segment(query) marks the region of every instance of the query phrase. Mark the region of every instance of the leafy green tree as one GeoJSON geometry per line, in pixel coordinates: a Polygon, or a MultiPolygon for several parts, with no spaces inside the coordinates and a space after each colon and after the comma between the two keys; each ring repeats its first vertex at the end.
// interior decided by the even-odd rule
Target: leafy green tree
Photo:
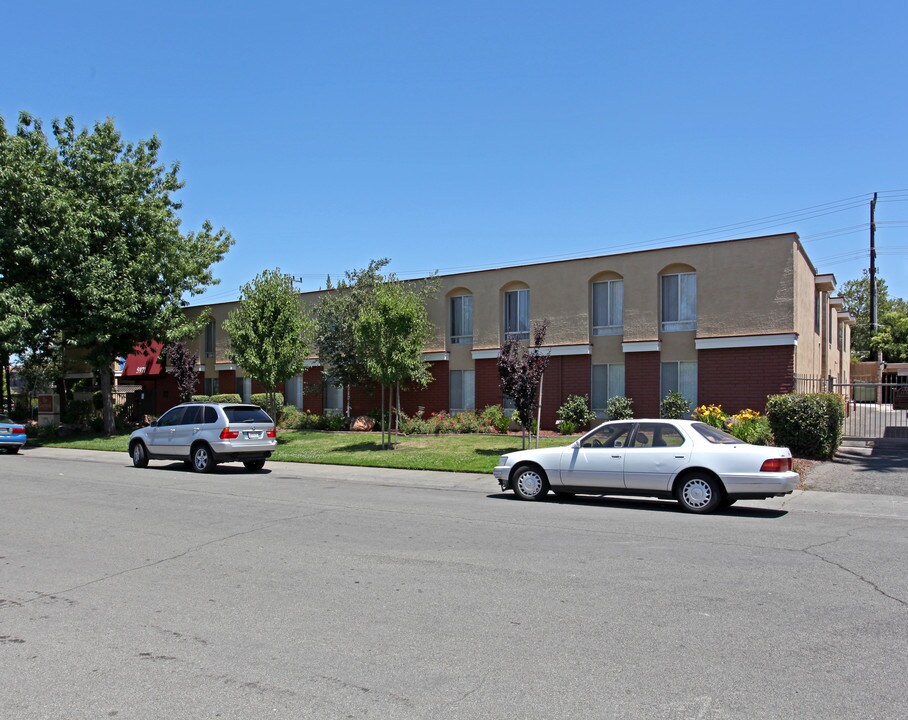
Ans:
{"type": "Polygon", "coordinates": [[[228,357],[242,367],[250,376],[266,388],[271,414],[277,420],[276,388],[278,384],[302,371],[307,357],[314,329],[312,322],[302,309],[299,294],[295,291],[290,277],[276,269],[265,271],[243,286],[238,307],[230,313],[223,326],[230,338],[228,357]]]}
{"type": "Polygon", "coordinates": [[[53,124],[53,145],[43,131],[40,122],[23,113],[13,137],[0,126],[1,166],[9,159],[0,183],[0,256],[13,249],[16,259],[2,267],[3,291],[16,287],[26,295],[34,319],[28,326],[82,349],[101,380],[105,432],[114,433],[111,368],[116,358],[130,353],[137,344],[152,339],[166,342],[198,334],[205,319],[191,320],[183,311],[186,296],[197,295],[216,282],[211,269],[227,252],[233,241],[225,229],[217,231],[206,221],[199,232],[181,233],[178,212],[182,206],[172,195],[183,187],[177,163],[168,168],[159,161],[160,142],[157,137],[126,144],[111,119],[77,131],[72,117],[53,124]]]}
{"type": "Polygon", "coordinates": [[[316,326],[315,344],[320,361],[330,376],[341,384],[368,387],[373,384],[372,376],[357,351],[354,328],[362,308],[372,304],[376,290],[386,281],[381,271],[390,261],[385,258],[370,261],[367,268],[345,272],[344,278],[334,287],[328,278],[328,291],[322,297],[315,309],[316,326]]]}
{"type": "Polygon", "coordinates": [[[400,384],[425,387],[431,379],[428,364],[422,358],[423,349],[432,336],[434,329],[428,317],[425,300],[427,295],[434,292],[434,284],[430,282],[422,286],[415,286],[397,281],[389,281],[375,286],[371,302],[360,307],[354,326],[355,350],[358,361],[362,363],[370,380],[382,387],[382,447],[385,448],[384,431],[385,426],[384,391],[388,388],[388,418],[394,405],[393,390],[397,389],[397,418],[400,414],[399,399],[400,384]]]}
{"type": "Polygon", "coordinates": [[[881,337],[874,341],[872,337],[872,320],[870,314],[870,287],[869,272],[865,270],[861,278],[847,281],[843,284],[840,294],[845,301],[845,308],[855,316],[855,322],[851,335],[851,350],[854,357],[863,360],[873,359],[878,348],[883,350],[883,359],[889,362],[899,362],[898,357],[904,357],[904,330],[900,330],[901,325],[900,321],[908,315],[908,303],[903,299],[890,297],[886,281],[880,277],[876,277],[878,330],[881,337]]]}

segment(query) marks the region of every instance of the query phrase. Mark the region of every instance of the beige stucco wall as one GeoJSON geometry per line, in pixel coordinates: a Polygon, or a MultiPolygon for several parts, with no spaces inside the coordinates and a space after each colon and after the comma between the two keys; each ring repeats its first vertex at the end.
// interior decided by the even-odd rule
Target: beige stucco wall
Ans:
{"type": "MultiPolygon", "coordinates": [[[[546,345],[590,345],[594,364],[623,362],[622,342],[660,340],[664,358],[685,361],[696,361],[695,339],[700,338],[798,333],[797,368],[817,366],[818,340],[813,330],[813,269],[793,233],[744,240],[721,242],[457,274],[438,277],[436,298],[426,306],[436,332],[425,350],[431,352],[448,351],[452,370],[472,368],[471,351],[497,349],[502,343],[503,295],[509,289],[530,288],[530,320],[549,319],[546,345]],[[692,270],[697,273],[697,332],[660,332],[660,273],[692,270]],[[591,290],[593,281],[622,278],[624,282],[624,335],[591,336],[591,290]],[[465,294],[473,295],[473,345],[448,343],[449,297],[465,294]]],[[[214,362],[226,363],[229,341],[221,324],[236,302],[209,306],[218,326],[216,359],[204,358],[204,333],[195,343],[206,372],[214,373],[214,362]]],[[[302,305],[312,308],[324,292],[301,294],[302,305]]],[[[190,314],[201,312],[202,308],[189,308],[190,314]]]]}

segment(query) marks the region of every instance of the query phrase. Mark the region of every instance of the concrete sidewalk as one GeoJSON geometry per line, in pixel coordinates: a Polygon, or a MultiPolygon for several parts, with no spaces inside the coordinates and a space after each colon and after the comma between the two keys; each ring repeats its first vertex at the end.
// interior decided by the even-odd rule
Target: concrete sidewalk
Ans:
{"type": "MultiPolygon", "coordinates": [[[[268,461],[265,467],[265,473],[248,476],[256,482],[266,481],[270,474],[277,478],[353,482],[392,486],[417,487],[428,489],[495,494],[501,492],[491,474],[458,473],[279,462],[268,461]]],[[[809,490],[799,490],[787,496],[759,501],[741,501],[735,506],[824,514],[867,516],[908,520],[908,496],[809,490]]],[[[69,462],[103,463],[132,469],[130,457],[125,453],[49,448],[28,448],[18,456],[11,456],[8,460],[28,462],[30,457],[69,462]]],[[[819,470],[823,473],[836,473],[840,466],[836,463],[822,463],[823,469],[818,466],[808,477],[808,485],[819,470]]],[[[218,466],[217,473],[246,474],[238,463],[218,466]]],[[[152,461],[155,466],[167,467],[167,461],[152,461]]],[[[174,467],[182,470],[182,463],[168,463],[174,467]]]]}

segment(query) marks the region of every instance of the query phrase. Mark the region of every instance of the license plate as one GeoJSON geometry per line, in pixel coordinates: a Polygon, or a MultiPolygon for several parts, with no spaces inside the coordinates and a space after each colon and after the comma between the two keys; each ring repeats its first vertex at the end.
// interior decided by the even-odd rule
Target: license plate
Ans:
{"type": "Polygon", "coordinates": [[[0,434],[9,434],[10,432],[11,431],[7,428],[0,428],[0,434]]]}
{"type": "Polygon", "coordinates": [[[264,431],[247,431],[246,434],[247,439],[262,439],[264,435],[264,431]]]}

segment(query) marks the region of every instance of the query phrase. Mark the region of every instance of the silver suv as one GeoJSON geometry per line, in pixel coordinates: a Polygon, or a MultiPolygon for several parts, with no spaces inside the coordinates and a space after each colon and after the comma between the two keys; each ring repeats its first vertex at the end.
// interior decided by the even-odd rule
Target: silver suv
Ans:
{"type": "Polygon", "coordinates": [[[196,472],[203,473],[210,472],[220,462],[242,461],[248,471],[260,471],[276,446],[275,424],[270,416],[259,406],[247,404],[194,402],[179,405],[169,410],[149,426],[135,431],[130,435],[129,450],[134,467],[145,468],[150,459],[182,460],[196,472]]]}

